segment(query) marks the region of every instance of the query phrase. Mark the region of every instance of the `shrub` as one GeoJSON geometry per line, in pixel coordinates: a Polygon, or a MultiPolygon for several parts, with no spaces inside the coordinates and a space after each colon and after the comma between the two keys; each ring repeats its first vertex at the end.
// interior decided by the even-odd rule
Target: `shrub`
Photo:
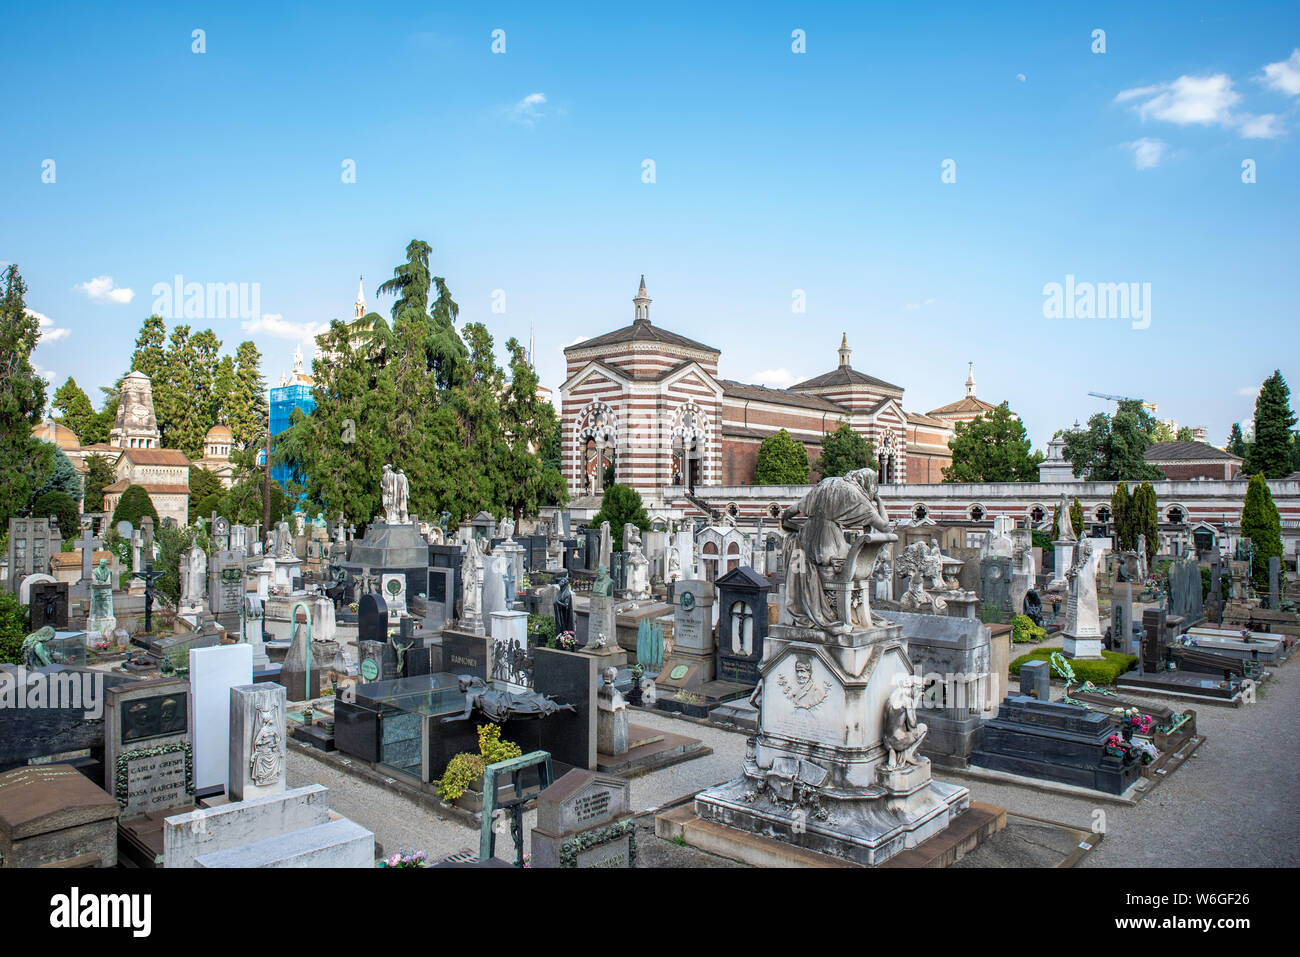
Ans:
{"type": "Polygon", "coordinates": [[[1040,641],[1048,635],[1045,629],[1035,624],[1028,616],[1021,614],[1013,617],[1011,621],[1012,629],[1012,643],[1026,643],[1032,641],[1040,641]]]}
{"type": "MultiPolygon", "coordinates": [[[[1137,656],[1102,650],[1103,660],[1092,660],[1070,659],[1070,664],[1079,682],[1090,681],[1095,685],[1101,686],[1113,684],[1118,676],[1134,668],[1137,663],[1137,656]]],[[[1018,676],[1022,665],[1029,661],[1050,660],[1051,654],[1061,649],[1051,648],[1038,648],[1015,659],[1008,668],[1011,674],[1018,676]]]]}
{"type": "Polygon", "coordinates": [[[111,519],[110,524],[115,527],[119,522],[128,521],[136,529],[141,528],[141,520],[144,515],[150,515],[156,532],[160,525],[158,514],[154,505],[143,487],[132,484],[124,490],[111,519]]]}
{"type": "Polygon", "coordinates": [[[438,792],[443,801],[453,802],[461,797],[466,789],[473,785],[483,773],[484,765],[482,758],[474,754],[462,753],[454,756],[448,764],[441,779],[436,782],[438,792]]]}
{"type": "Polygon", "coordinates": [[[528,634],[536,634],[541,636],[541,642],[549,647],[551,641],[556,637],[556,623],[554,618],[548,615],[536,614],[530,614],[528,620],[528,634]]]}
{"type": "Polygon", "coordinates": [[[80,514],[76,503],[66,492],[55,490],[46,492],[36,499],[32,512],[34,517],[53,517],[57,519],[61,535],[65,542],[75,538],[80,526],[80,514]]]}
{"type": "Polygon", "coordinates": [[[19,603],[17,597],[6,591],[0,591],[0,663],[22,664],[21,650],[23,642],[28,632],[28,619],[26,611],[19,603]]]}
{"type": "Polygon", "coordinates": [[[501,729],[499,725],[489,723],[478,727],[478,736],[480,752],[484,766],[519,757],[522,755],[522,750],[516,743],[500,740],[501,729]]]}

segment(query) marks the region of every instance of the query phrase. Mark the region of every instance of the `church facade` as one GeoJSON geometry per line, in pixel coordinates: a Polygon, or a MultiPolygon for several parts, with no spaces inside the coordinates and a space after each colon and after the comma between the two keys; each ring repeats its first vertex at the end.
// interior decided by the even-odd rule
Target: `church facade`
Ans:
{"type": "MultiPolygon", "coordinates": [[[[806,447],[812,464],[820,454],[823,437],[844,423],[874,443],[884,483],[940,482],[942,469],[951,463],[952,419],[906,412],[903,388],[853,368],[846,334],[842,337],[836,366],[829,372],[781,390],[718,377],[720,350],[653,324],[643,276],[634,304],[633,324],[565,348],[566,378],[561,388],[563,472],[572,497],[599,496],[607,478],[636,488],[649,503],[665,501],[665,488],[678,487],[689,493],[713,486],[739,486],[753,483],[757,453],[762,440],[783,428],[806,447]]],[[[967,389],[973,394],[973,373],[967,389]]]]}

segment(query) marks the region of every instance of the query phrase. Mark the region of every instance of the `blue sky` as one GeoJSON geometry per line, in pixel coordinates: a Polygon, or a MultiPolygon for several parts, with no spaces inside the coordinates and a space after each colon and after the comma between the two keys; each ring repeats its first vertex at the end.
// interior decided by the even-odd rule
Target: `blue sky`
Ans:
{"type": "Polygon", "coordinates": [[[90,393],[122,373],[158,282],[258,283],[258,316],[187,320],[215,330],[229,352],[245,337],[258,342],[271,384],[289,367],[294,347],[331,318],[348,318],[361,274],[371,308],[389,309],[374,293],[414,236],[429,241],[467,321],[484,321],[501,344],[534,328],[542,382],[559,389],[563,346],[629,323],[638,276],[647,276],[652,321],[720,348],[723,376],[780,385],[829,370],[845,330],[858,368],[905,387],[904,406],[919,413],[961,397],[969,360],[974,360],[981,398],[1010,401],[1041,448],[1054,430],[1113,406],[1088,391],[1141,396],[1184,425],[1205,425],[1220,444],[1233,421],[1250,417],[1258,384],[1277,366],[1298,387],[1295,277],[1300,256],[1300,8],[1295,4],[1164,4],[734,4],[575,5],[289,4],[46,5],[9,10],[1,40],[9,107],[0,166],[0,261],[18,263],[29,285],[28,306],[49,319],[35,361],[59,383],[70,374],[90,393]],[[1044,285],[1080,282],[1150,284],[1150,326],[1121,318],[1046,318],[1044,285]],[[805,31],[806,53],[792,52],[792,31],[805,31]],[[203,29],[206,53],[193,53],[193,30],[203,29]],[[505,53],[491,52],[496,29],[505,30],[505,53]],[[1242,182],[1244,161],[1253,159],[1256,182],[1242,182]],[[343,183],[344,161],[355,161],[355,182],[343,183]],[[654,160],[654,183],[643,182],[644,160],[654,160]],[[791,311],[799,289],[807,311],[791,311]]]}

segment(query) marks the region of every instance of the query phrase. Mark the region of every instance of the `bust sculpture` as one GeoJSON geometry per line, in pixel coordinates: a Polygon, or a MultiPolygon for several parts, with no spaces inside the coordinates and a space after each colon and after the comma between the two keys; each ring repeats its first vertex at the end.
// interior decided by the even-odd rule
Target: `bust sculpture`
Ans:
{"type": "Polygon", "coordinates": [[[603,564],[598,567],[596,579],[592,587],[592,595],[599,597],[612,597],[613,584],[608,574],[608,570],[606,565],[603,564]]]}

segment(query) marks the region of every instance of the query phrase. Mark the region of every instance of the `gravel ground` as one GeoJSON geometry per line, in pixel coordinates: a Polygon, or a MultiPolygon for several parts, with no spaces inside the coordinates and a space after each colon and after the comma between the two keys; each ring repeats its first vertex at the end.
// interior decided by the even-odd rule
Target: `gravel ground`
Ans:
{"type": "MultiPolygon", "coordinates": [[[[1104,815],[1105,840],[1082,861],[1085,867],[1299,866],[1300,860],[1300,803],[1300,751],[1295,716],[1300,710],[1300,668],[1291,662],[1279,668],[1259,692],[1255,703],[1235,709],[1196,704],[1199,732],[1208,739],[1189,760],[1135,807],[1096,802],[1022,787],[950,778],[970,788],[974,799],[1007,807],[1012,812],[1090,829],[1096,811],[1104,815]]],[[[376,839],[389,854],[399,847],[424,849],[434,860],[478,845],[478,832],[456,821],[438,819],[431,809],[292,751],[288,754],[290,786],[318,782],[330,788],[331,807],[375,832],[376,839]]],[[[744,755],[746,735],[637,710],[633,722],[699,738],[715,753],[631,780],[632,807],[638,811],[659,807],[738,774],[744,755]]],[[[643,859],[646,864],[674,867],[674,854],[668,849],[643,859]]],[[[497,857],[508,858],[513,854],[507,834],[498,836],[497,857]]],[[[644,827],[639,838],[644,844],[653,839],[644,827]]],[[[536,813],[525,815],[526,827],[531,829],[536,813]]]]}

